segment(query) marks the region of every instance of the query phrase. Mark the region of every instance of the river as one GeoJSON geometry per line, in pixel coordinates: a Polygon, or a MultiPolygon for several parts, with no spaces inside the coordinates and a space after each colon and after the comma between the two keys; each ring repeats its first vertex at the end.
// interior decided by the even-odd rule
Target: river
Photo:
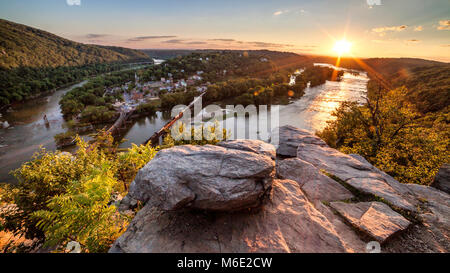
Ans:
{"type": "MultiPolygon", "coordinates": [[[[49,96],[31,101],[12,107],[13,111],[4,114],[2,119],[8,121],[12,126],[8,129],[0,129],[0,182],[14,183],[15,179],[9,174],[10,171],[16,169],[31,158],[41,145],[48,150],[55,150],[56,147],[53,136],[65,131],[64,122],[58,103],[60,99],[66,92],[86,83],[82,82],[71,87],[59,90],[49,96]],[[43,120],[46,113],[51,126],[46,126],[43,120]]],[[[313,131],[320,130],[326,126],[326,122],[332,118],[331,114],[341,102],[348,100],[362,102],[365,95],[368,78],[366,73],[355,74],[354,71],[347,71],[340,82],[333,82],[327,81],[324,85],[306,89],[303,97],[287,105],[280,106],[279,115],[279,125],[289,125],[313,131]]],[[[130,147],[132,143],[141,144],[162,127],[171,117],[158,111],[155,117],[140,118],[135,122],[124,136],[126,141],[120,145],[124,148],[130,147]]],[[[237,122],[238,127],[246,126],[237,122]]]]}
{"type": "Polygon", "coordinates": [[[65,131],[64,125],[65,123],[59,106],[59,102],[63,95],[74,88],[84,85],[88,81],[84,81],[67,88],[61,89],[48,96],[28,101],[24,103],[15,105],[11,107],[11,111],[4,113],[2,119],[8,121],[11,126],[7,129],[0,129],[0,182],[13,182],[14,178],[8,174],[12,170],[19,168],[23,162],[27,162],[38,149],[41,146],[48,150],[55,150],[56,146],[54,136],[65,131]],[[46,126],[43,118],[46,114],[50,125],[46,126]]]}

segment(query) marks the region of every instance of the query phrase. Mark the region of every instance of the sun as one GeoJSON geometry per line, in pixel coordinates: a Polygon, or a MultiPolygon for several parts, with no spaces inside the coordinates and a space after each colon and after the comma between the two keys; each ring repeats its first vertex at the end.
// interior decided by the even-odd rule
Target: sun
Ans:
{"type": "Polygon", "coordinates": [[[338,41],[336,41],[335,46],[334,44],[333,50],[340,56],[350,53],[352,47],[352,43],[344,39],[338,41]]]}

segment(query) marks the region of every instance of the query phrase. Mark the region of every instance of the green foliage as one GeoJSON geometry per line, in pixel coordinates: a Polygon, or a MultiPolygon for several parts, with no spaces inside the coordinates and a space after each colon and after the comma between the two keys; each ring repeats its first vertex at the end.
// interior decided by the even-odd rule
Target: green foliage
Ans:
{"type": "Polygon", "coordinates": [[[36,220],[30,217],[31,213],[38,210],[46,209],[48,201],[53,197],[64,193],[68,184],[72,181],[78,181],[87,172],[89,167],[98,163],[98,158],[85,152],[86,144],[81,142],[79,151],[75,157],[68,153],[54,152],[48,152],[43,149],[38,153],[34,155],[31,161],[24,164],[17,170],[13,172],[19,182],[18,186],[10,189],[9,194],[10,201],[17,205],[20,210],[18,214],[2,216],[6,221],[6,228],[14,232],[24,232],[28,238],[43,237],[42,231],[36,227],[36,220]]]}
{"type": "Polygon", "coordinates": [[[196,91],[191,91],[189,92],[182,92],[168,93],[160,96],[161,102],[161,108],[167,110],[169,110],[178,105],[187,105],[191,103],[196,96],[200,95],[200,93],[196,91]]]}
{"type": "Polygon", "coordinates": [[[297,76],[297,81],[306,83],[310,82],[310,86],[313,87],[323,84],[328,80],[335,80],[339,78],[339,77],[343,75],[343,71],[335,71],[334,69],[326,67],[316,66],[311,66],[306,68],[304,72],[301,75],[297,76]],[[332,79],[333,73],[335,73],[335,79],[332,79]]]}
{"type": "Polygon", "coordinates": [[[138,171],[148,163],[157,153],[157,149],[153,148],[151,144],[143,145],[138,146],[132,143],[132,147],[125,153],[121,153],[117,156],[118,164],[117,176],[123,185],[123,191],[127,191],[129,185],[134,179],[138,171]]]}
{"type": "Polygon", "coordinates": [[[77,137],[78,149],[74,156],[68,153],[41,151],[34,156],[32,160],[14,172],[19,181],[17,186],[4,186],[1,198],[2,202],[14,203],[17,208],[13,213],[4,212],[0,216],[4,221],[4,228],[17,234],[25,234],[27,238],[37,238],[44,239],[48,245],[63,245],[69,241],[75,240],[82,244],[86,251],[93,252],[101,252],[106,250],[114,239],[118,237],[126,224],[126,219],[117,213],[114,206],[110,205],[112,193],[124,193],[139,170],[155,156],[157,150],[148,145],[134,146],[126,152],[117,153],[117,144],[113,142],[112,136],[101,130],[97,135],[95,144],[89,145],[77,137]]]}
{"type": "Polygon", "coordinates": [[[166,135],[163,142],[162,148],[169,148],[174,146],[183,145],[214,145],[229,138],[229,134],[226,130],[221,128],[217,122],[206,127],[204,125],[198,126],[193,126],[189,129],[185,124],[181,122],[177,122],[172,128],[171,132],[166,135]]]}
{"type": "Polygon", "coordinates": [[[369,98],[366,105],[360,106],[355,103],[344,103],[334,114],[336,120],[330,122],[324,130],[318,133],[331,147],[335,147],[346,153],[353,153],[360,154],[377,167],[391,175],[399,181],[405,183],[414,183],[427,185],[431,184],[438,170],[442,164],[449,161],[450,129],[449,123],[450,119],[449,110],[426,116],[421,116],[410,102],[405,88],[400,88],[384,93],[379,90],[369,90],[369,98]]]}
{"type": "MultiPolygon", "coordinates": [[[[7,104],[33,98],[35,96],[81,81],[88,77],[123,69],[123,65],[115,64],[93,64],[74,67],[70,67],[66,66],[53,68],[43,68],[23,67],[8,69],[0,68],[0,107],[7,104]]],[[[82,108],[82,105],[74,105],[73,108],[82,108]]]]}
{"type": "Polygon", "coordinates": [[[87,106],[81,113],[81,121],[83,122],[87,122],[92,124],[99,123],[112,122],[117,116],[117,112],[112,110],[110,110],[105,106],[87,106]]]}
{"type": "Polygon", "coordinates": [[[104,157],[100,159],[97,165],[91,167],[88,173],[83,176],[81,180],[72,182],[69,184],[65,193],[54,197],[48,202],[46,210],[40,210],[32,213],[31,217],[37,220],[37,227],[43,230],[45,234],[46,241],[45,245],[50,246],[61,244],[65,244],[70,241],[76,241],[80,243],[82,248],[92,253],[99,252],[106,252],[114,241],[119,236],[126,226],[127,222],[126,218],[118,213],[114,205],[109,205],[112,193],[117,182],[114,176],[116,170],[109,160],[104,157]]]}
{"type": "Polygon", "coordinates": [[[303,74],[297,77],[295,85],[291,86],[288,85],[287,71],[277,72],[264,79],[252,78],[241,78],[229,80],[225,82],[219,82],[208,87],[208,91],[204,98],[207,103],[233,98],[235,104],[241,104],[245,106],[250,104],[259,105],[273,104],[276,100],[292,98],[299,98],[303,96],[308,82],[314,82],[314,84],[323,84],[327,80],[331,80],[333,69],[322,67],[308,67],[303,74]]]}
{"type": "Polygon", "coordinates": [[[58,134],[54,136],[55,142],[59,145],[63,145],[68,142],[72,142],[75,139],[76,135],[75,133],[71,131],[66,131],[68,132],[58,134]]]}
{"type": "Polygon", "coordinates": [[[115,72],[92,79],[87,83],[84,86],[73,89],[65,94],[59,103],[63,114],[66,119],[69,119],[81,113],[85,121],[89,122],[93,121],[102,122],[108,121],[113,117],[112,104],[117,99],[121,100],[121,93],[114,94],[105,96],[105,88],[109,88],[121,85],[134,79],[135,70],[131,70],[127,71],[123,71],[115,72]]]}
{"type": "Polygon", "coordinates": [[[152,102],[148,103],[141,104],[136,108],[135,112],[140,115],[152,115],[156,114],[157,108],[157,106],[152,102]]]}

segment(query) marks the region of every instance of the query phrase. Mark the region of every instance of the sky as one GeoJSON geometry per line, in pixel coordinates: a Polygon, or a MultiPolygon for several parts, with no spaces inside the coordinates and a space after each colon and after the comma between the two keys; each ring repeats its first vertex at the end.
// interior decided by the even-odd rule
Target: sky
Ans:
{"type": "Polygon", "coordinates": [[[450,62],[450,0],[278,0],[274,1],[258,0],[166,0],[162,1],[138,0],[0,0],[0,18],[42,29],[63,37],[83,43],[120,46],[141,49],[166,48],[171,49],[267,49],[308,54],[337,55],[333,48],[336,42],[344,38],[352,44],[351,50],[348,55],[360,57],[415,57],[450,62]]]}

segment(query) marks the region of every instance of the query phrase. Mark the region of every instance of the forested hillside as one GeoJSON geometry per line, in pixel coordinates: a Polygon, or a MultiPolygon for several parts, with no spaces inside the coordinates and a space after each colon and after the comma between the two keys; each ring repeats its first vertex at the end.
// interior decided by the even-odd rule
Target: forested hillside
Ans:
{"type": "Polygon", "coordinates": [[[82,44],[65,39],[44,31],[23,25],[0,19],[0,67],[8,69],[26,66],[27,67],[47,67],[70,66],[78,66],[87,64],[117,62],[121,62],[136,59],[148,59],[147,55],[139,51],[135,50],[82,44]]]}
{"type": "Polygon", "coordinates": [[[29,99],[42,93],[80,81],[87,77],[118,70],[122,68],[119,64],[152,60],[143,52],[127,48],[87,45],[71,41],[41,30],[0,19],[0,108],[11,103],[29,99]]]}
{"type": "Polygon", "coordinates": [[[445,65],[439,65],[422,67],[418,67],[408,70],[402,70],[389,76],[388,79],[396,86],[403,86],[407,87],[409,100],[416,105],[417,109],[422,113],[441,111],[450,105],[450,64],[445,65]]]}

